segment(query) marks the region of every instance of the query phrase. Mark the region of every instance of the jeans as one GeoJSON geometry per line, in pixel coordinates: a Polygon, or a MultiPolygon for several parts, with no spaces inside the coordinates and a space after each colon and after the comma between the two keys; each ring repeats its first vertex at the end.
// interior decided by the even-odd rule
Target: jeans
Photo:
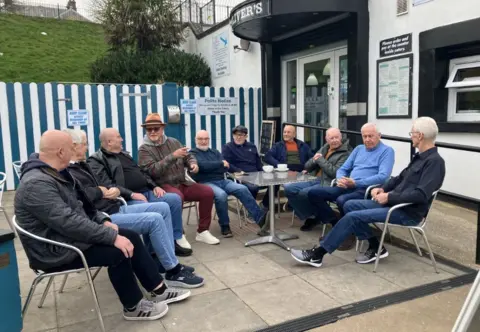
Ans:
{"type": "Polygon", "coordinates": [[[172,227],[172,222],[169,205],[163,201],[156,203],[150,203],[136,204],[128,206],[122,206],[119,212],[110,216],[113,223],[122,228],[131,230],[143,235],[145,245],[149,249],[152,247],[163,267],[167,270],[174,268],[179,263],[175,254],[172,227]]]}
{"type": "Polygon", "coordinates": [[[265,213],[259,206],[246,186],[229,180],[219,180],[217,181],[212,181],[205,184],[212,188],[214,194],[215,206],[219,219],[219,223],[221,227],[228,226],[230,221],[228,214],[228,196],[232,195],[239,199],[249,213],[253,216],[254,220],[258,223],[265,213]]]}
{"type": "MultiPolygon", "coordinates": [[[[161,197],[156,197],[152,190],[147,192],[141,193],[147,198],[148,202],[154,203],[155,202],[165,202],[169,205],[172,222],[173,230],[173,236],[175,240],[181,239],[183,235],[182,207],[182,203],[181,198],[176,195],[171,193],[167,193],[161,197]]],[[[127,203],[130,205],[136,204],[140,204],[144,203],[143,201],[129,200],[127,203]]]]}
{"type": "Polygon", "coordinates": [[[242,183],[250,192],[251,193],[253,198],[256,199],[257,196],[260,189],[264,188],[256,185],[248,183],[242,183]]]}
{"type": "MultiPolygon", "coordinates": [[[[269,205],[270,204],[269,199],[269,194],[270,188],[268,188],[262,200],[262,205],[267,208],[270,208],[269,205]]],[[[281,186],[277,185],[275,186],[274,187],[274,197],[276,197],[280,189],[280,187],[281,186]]],[[[275,209],[275,207],[271,207],[274,209],[275,209]]]]}
{"type": "MultiPolygon", "coordinates": [[[[354,233],[359,240],[367,240],[373,237],[372,230],[369,223],[384,223],[390,207],[384,206],[372,200],[357,199],[346,202],[344,206],[345,216],[341,218],[321,243],[321,246],[330,253],[336,250],[348,236],[354,233]]],[[[421,221],[412,219],[402,209],[393,211],[388,223],[408,226],[416,225],[421,221]]]]}
{"type": "Polygon", "coordinates": [[[354,199],[362,199],[365,193],[365,189],[346,188],[336,187],[323,187],[317,186],[308,191],[308,198],[311,204],[313,205],[315,218],[320,220],[324,223],[330,223],[338,219],[332,209],[327,202],[336,202],[341,215],[345,215],[343,209],[345,203],[349,200],[354,199]]]}
{"type": "Polygon", "coordinates": [[[211,221],[211,215],[213,204],[213,196],[214,198],[213,190],[209,187],[202,184],[196,183],[188,186],[182,184],[177,187],[170,185],[165,184],[161,187],[169,193],[174,193],[180,196],[182,204],[185,201],[199,202],[199,222],[197,232],[200,233],[204,231],[209,229],[211,221]]]}
{"type": "MultiPolygon", "coordinates": [[[[133,257],[127,259],[122,251],[113,246],[101,245],[93,245],[83,252],[89,267],[108,267],[108,272],[110,280],[121,302],[125,308],[134,308],[144,296],[137,283],[136,277],[148,292],[151,292],[161,284],[163,279],[156,268],[152,258],[145,248],[139,235],[134,231],[123,229],[119,229],[119,234],[128,238],[134,247],[133,257]]],[[[83,268],[83,263],[79,257],[70,263],[47,271],[48,272],[57,272],[66,270],[83,268]]]]}
{"type": "Polygon", "coordinates": [[[308,192],[316,186],[322,186],[320,180],[312,180],[314,181],[296,183],[286,184],[284,186],[285,194],[288,199],[288,203],[294,211],[300,220],[305,220],[309,218],[315,214],[315,208],[310,202],[308,198],[308,192]]]}

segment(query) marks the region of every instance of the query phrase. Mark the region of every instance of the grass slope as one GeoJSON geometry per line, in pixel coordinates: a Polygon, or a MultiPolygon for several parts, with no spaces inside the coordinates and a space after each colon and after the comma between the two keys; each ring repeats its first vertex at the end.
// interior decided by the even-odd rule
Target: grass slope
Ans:
{"type": "Polygon", "coordinates": [[[21,16],[0,14],[0,52],[4,56],[0,56],[0,81],[11,82],[90,82],[89,68],[91,63],[106,52],[107,48],[101,26],[90,23],[53,19],[29,18],[21,16]],[[48,35],[41,35],[44,31],[48,35]]]}

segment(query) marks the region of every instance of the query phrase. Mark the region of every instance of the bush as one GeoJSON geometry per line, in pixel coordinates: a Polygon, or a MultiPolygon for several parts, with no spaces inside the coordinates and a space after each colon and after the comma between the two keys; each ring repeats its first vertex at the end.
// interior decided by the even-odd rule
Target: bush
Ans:
{"type": "Polygon", "coordinates": [[[182,51],[173,49],[162,49],[146,52],[142,52],[125,49],[119,50],[112,50],[105,56],[96,60],[91,67],[91,81],[97,83],[114,83],[137,84],[160,84],[166,82],[173,82],[179,85],[194,86],[209,86],[211,83],[211,73],[210,68],[204,59],[200,55],[186,53],[182,51]]]}

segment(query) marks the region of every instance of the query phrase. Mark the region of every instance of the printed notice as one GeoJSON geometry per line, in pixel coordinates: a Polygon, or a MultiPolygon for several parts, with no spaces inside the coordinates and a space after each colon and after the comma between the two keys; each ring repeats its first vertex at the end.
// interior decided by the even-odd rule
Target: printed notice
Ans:
{"type": "Polygon", "coordinates": [[[228,32],[224,32],[212,38],[212,49],[213,73],[215,77],[225,76],[230,74],[230,64],[229,39],[228,32]]]}
{"type": "Polygon", "coordinates": [[[409,116],[410,96],[410,83],[411,62],[410,57],[404,57],[379,63],[378,70],[378,116],[409,116]]]}
{"type": "Polygon", "coordinates": [[[197,103],[196,99],[181,99],[181,109],[182,113],[187,114],[195,114],[197,110],[197,103]]]}
{"type": "Polygon", "coordinates": [[[219,98],[197,98],[197,114],[202,115],[235,115],[239,113],[239,97],[221,97],[219,98]]]}
{"type": "Polygon", "coordinates": [[[86,110],[67,110],[67,114],[68,126],[72,127],[75,126],[88,126],[88,111],[86,110]]]}

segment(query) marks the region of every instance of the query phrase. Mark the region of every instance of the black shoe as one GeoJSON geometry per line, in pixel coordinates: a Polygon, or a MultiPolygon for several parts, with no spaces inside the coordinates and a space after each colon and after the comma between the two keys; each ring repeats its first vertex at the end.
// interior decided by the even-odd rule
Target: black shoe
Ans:
{"type": "Polygon", "coordinates": [[[319,248],[315,247],[314,248],[307,250],[290,249],[291,255],[296,261],[297,261],[303,264],[307,264],[318,268],[322,266],[322,264],[323,256],[317,254],[317,252],[319,248]]]}
{"type": "Polygon", "coordinates": [[[193,267],[181,264],[180,265],[182,270],[184,270],[190,273],[194,273],[195,272],[195,268],[193,267]]]}
{"type": "Polygon", "coordinates": [[[308,219],[306,219],[304,225],[303,224],[300,228],[301,231],[310,231],[316,226],[322,223],[319,220],[311,218],[308,219]]]}
{"type": "Polygon", "coordinates": [[[175,242],[175,255],[177,256],[184,257],[192,255],[192,249],[184,248],[180,246],[175,242]]]}
{"type": "Polygon", "coordinates": [[[229,238],[233,237],[233,234],[229,226],[228,225],[226,226],[222,226],[221,228],[221,232],[224,238],[229,238]]]}
{"type": "MultiPolygon", "coordinates": [[[[356,258],[356,262],[360,264],[367,264],[375,261],[376,260],[378,248],[375,248],[369,247],[365,253],[360,255],[356,258]]],[[[382,247],[382,249],[380,253],[380,259],[386,258],[389,254],[385,247],[382,247]]]]}

